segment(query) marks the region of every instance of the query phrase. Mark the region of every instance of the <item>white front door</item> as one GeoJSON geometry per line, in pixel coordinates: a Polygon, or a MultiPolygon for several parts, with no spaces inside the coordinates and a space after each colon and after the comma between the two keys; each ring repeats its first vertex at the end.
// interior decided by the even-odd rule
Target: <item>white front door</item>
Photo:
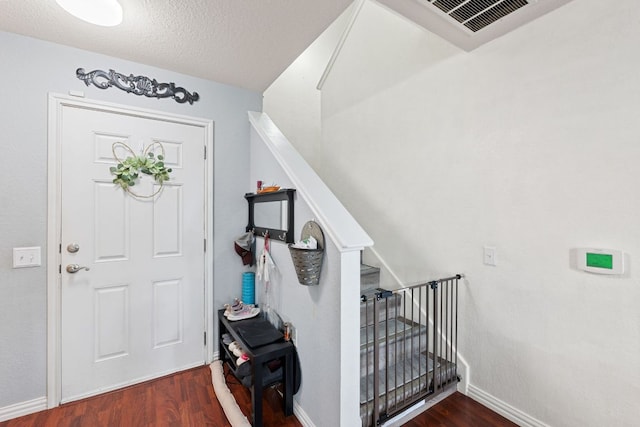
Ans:
{"type": "MultiPolygon", "coordinates": [[[[205,168],[204,151],[207,135],[202,127],[125,111],[103,110],[64,105],[59,120],[61,214],[60,218],[61,372],[61,401],[66,402],[205,363],[206,354],[203,338],[205,328],[205,246],[205,168]],[[138,154],[152,143],[162,143],[166,156],[165,162],[172,170],[169,179],[155,198],[136,198],[113,183],[110,168],[118,163],[112,151],[115,142],[124,143],[138,154]],[[88,269],[71,272],[74,264],[88,269]]],[[[140,184],[132,188],[140,196],[149,196],[158,188],[151,177],[141,174],[140,184]]],[[[116,148],[117,158],[124,158],[131,154],[116,148]]]]}

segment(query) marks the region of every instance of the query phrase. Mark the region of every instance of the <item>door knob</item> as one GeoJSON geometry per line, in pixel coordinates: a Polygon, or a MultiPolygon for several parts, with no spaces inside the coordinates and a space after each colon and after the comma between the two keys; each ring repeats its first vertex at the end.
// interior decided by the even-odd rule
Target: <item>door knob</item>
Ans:
{"type": "Polygon", "coordinates": [[[81,270],[83,269],[87,271],[91,270],[89,269],[91,268],[79,266],[78,264],[69,264],[68,266],[67,264],[66,271],[69,273],[76,273],[81,270]]]}
{"type": "Polygon", "coordinates": [[[70,243],[66,248],[69,253],[76,253],[78,252],[80,248],[78,244],[76,243],[70,243]]]}

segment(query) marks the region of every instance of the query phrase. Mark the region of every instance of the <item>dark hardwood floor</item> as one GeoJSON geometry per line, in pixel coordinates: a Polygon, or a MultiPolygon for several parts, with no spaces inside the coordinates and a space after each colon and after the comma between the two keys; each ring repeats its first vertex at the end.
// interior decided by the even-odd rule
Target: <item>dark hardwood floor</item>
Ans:
{"type": "MultiPolygon", "coordinates": [[[[213,390],[209,366],[203,366],[112,392],[70,403],[51,409],[0,423],[0,427],[161,427],[196,427],[205,426],[226,427],[230,426],[213,390]]],[[[429,426],[460,427],[499,427],[516,425],[460,393],[456,393],[422,414],[405,425],[411,427],[429,426]]],[[[275,389],[266,389],[263,405],[265,427],[297,427],[302,425],[294,416],[284,417],[281,398],[275,389]]],[[[251,403],[250,391],[241,385],[230,373],[227,377],[227,383],[244,414],[250,419],[251,403]]]]}
{"type": "MultiPolygon", "coordinates": [[[[181,427],[198,427],[202,426],[231,427],[215,395],[211,380],[211,372],[209,366],[203,366],[101,395],[62,405],[53,409],[40,412],[0,423],[0,427],[181,427]]],[[[264,427],[302,427],[295,416],[284,417],[281,398],[274,389],[265,389],[263,403],[264,427]]],[[[250,391],[239,383],[231,373],[227,376],[227,384],[243,412],[251,421],[251,398],[250,391]]]]}
{"type": "Polygon", "coordinates": [[[404,424],[405,427],[423,427],[427,426],[432,427],[517,427],[517,425],[470,398],[458,392],[456,392],[426,411],[410,421],[404,424]]]}

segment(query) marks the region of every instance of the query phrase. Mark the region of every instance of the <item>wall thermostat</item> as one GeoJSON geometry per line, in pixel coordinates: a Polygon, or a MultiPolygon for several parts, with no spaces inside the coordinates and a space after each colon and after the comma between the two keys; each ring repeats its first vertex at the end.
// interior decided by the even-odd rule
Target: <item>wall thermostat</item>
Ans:
{"type": "Polygon", "coordinates": [[[595,248],[578,248],[576,251],[577,268],[592,273],[614,275],[620,275],[624,273],[624,252],[620,250],[603,249],[595,248]]]}

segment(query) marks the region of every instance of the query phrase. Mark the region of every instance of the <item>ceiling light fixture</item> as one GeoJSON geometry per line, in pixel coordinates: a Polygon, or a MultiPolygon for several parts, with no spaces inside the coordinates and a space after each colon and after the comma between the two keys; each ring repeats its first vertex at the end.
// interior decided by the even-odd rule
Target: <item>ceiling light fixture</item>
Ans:
{"type": "Polygon", "coordinates": [[[122,21],[123,13],[122,8],[118,0],[56,0],[59,6],[75,17],[90,23],[101,26],[114,26],[119,25],[122,21]]]}

